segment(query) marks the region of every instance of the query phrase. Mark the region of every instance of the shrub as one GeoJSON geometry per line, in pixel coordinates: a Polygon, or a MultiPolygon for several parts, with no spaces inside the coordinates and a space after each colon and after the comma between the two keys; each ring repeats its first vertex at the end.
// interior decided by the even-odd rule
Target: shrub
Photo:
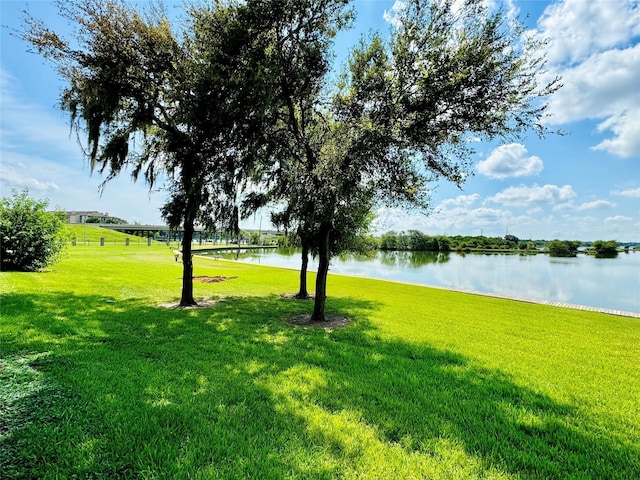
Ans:
{"type": "Polygon", "coordinates": [[[63,220],[59,214],[46,211],[48,200],[35,200],[29,197],[27,189],[21,192],[13,190],[13,197],[0,199],[0,246],[1,270],[36,271],[54,263],[58,259],[66,244],[66,234],[63,220]]]}
{"type": "Polygon", "coordinates": [[[592,243],[592,247],[595,251],[596,257],[612,257],[617,256],[618,252],[619,243],[616,241],[606,241],[598,240],[592,243]]]}
{"type": "Polygon", "coordinates": [[[562,241],[557,239],[548,243],[547,249],[551,257],[575,257],[577,254],[577,249],[581,242],[566,241],[562,241]]]}

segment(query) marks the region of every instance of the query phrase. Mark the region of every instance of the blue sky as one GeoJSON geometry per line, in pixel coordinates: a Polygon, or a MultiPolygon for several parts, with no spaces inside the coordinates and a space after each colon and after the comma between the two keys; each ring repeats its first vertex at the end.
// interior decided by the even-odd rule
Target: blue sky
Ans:
{"type": "MultiPolygon", "coordinates": [[[[566,136],[549,136],[541,141],[533,134],[513,144],[478,144],[474,172],[461,189],[441,182],[432,194],[433,210],[430,214],[380,207],[376,224],[378,231],[417,229],[429,234],[505,236],[506,232],[524,238],[640,241],[640,0],[512,0],[505,4],[508,11],[525,19],[531,34],[549,38],[548,59],[549,75],[562,75],[564,86],[550,101],[550,126],[569,132],[566,136]]],[[[26,45],[9,31],[19,27],[23,8],[60,31],[69,31],[67,23],[59,18],[50,2],[0,0],[2,31],[0,63],[0,196],[10,196],[12,188],[29,188],[31,196],[50,199],[51,206],[69,210],[96,210],[141,223],[162,223],[159,210],[166,196],[161,192],[150,192],[144,183],[135,184],[125,175],[109,183],[101,196],[98,190],[103,179],[96,173],[92,175],[74,135],[70,134],[68,116],[56,108],[62,85],[51,65],[36,55],[26,51],[26,45]]],[[[355,0],[358,17],[353,30],[340,35],[336,44],[337,59],[341,59],[362,33],[372,29],[388,32],[394,11],[402,3],[392,0],[355,0]]],[[[264,228],[267,224],[268,212],[245,223],[245,227],[257,227],[262,216],[264,228]]],[[[166,2],[178,6],[181,2],[166,2]]]]}

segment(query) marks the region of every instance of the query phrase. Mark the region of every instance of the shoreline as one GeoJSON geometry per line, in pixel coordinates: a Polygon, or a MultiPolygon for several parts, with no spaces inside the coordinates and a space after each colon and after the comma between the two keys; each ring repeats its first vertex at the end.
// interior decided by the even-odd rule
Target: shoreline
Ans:
{"type": "MultiPolygon", "coordinates": [[[[459,289],[449,287],[392,280],[350,274],[334,273],[330,272],[329,275],[333,275],[373,280],[436,289],[453,292],[495,298],[520,302],[586,311],[601,313],[611,315],[640,319],[640,312],[634,312],[617,309],[613,309],[546,300],[543,300],[520,296],[516,296],[496,293],[459,289]]],[[[256,264],[252,262],[244,262],[240,260],[232,260],[221,258],[212,258],[211,256],[197,255],[200,258],[235,263],[297,271],[296,268],[256,264]]],[[[315,273],[315,271],[309,270],[309,273],[315,273]]]]}

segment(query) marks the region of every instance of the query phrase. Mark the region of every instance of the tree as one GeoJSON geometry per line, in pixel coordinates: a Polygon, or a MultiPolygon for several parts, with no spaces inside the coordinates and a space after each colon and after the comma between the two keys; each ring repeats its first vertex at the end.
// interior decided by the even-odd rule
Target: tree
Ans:
{"type": "Polygon", "coordinates": [[[34,271],[42,269],[56,262],[63,251],[67,240],[62,214],[47,211],[48,200],[35,200],[29,197],[28,189],[21,192],[14,190],[12,198],[3,198],[0,202],[0,248],[1,270],[34,271]]]}
{"type": "Polygon", "coordinates": [[[337,88],[323,96],[330,88],[328,61],[330,41],[335,31],[345,25],[344,1],[328,0],[313,3],[315,10],[304,0],[280,1],[293,9],[295,16],[283,15],[283,25],[274,36],[273,71],[280,88],[274,90],[278,116],[271,137],[278,142],[279,163],[266,177],[284,178],[274,198],[288,202],[292,218],[304,226],[309,243],[317,246],[319,257],[313,320],[323,321],[331,238],[336,231],[335,222],[343,213],[382,204],[428,208],[429,186],[433,180],[444,179],[460,186],[470,173],[473,150],[471,138],[491,140],[517,138],[530,128],[542,135],[548,132],[541,122],[546,106],[541,100],[559,87],[557,80],[541,86],[537,85],[545,63],[531,40],[523,40],[524,27],[509,20],[502,11],[492,12],[481,2],[408,0],[398,15],[389,42],[376,33],[364,39],[352,52],[337,88]]]}
{"type": "Polygon", "coordinates": [[[597,240],[592,243],[592,248],[595,252],[596,257],[603,258],[609,258],[617,256],[618,254],[619,243],[616,241],[609,241],[597,240]]]}
{"type": "Polygon", "coordinates": [[[27,15],[23,37],[36,51],[52,61],[67,85],[61,95],[61,107],[70,114],[73,128],[81,135],[86,133],[87,155],[92,169],[106,174],[105,183],[128,169],[136,180],[142,175],[152,189],[162,174],[166,179],[169,197],[161,212],[171,228],[181,227],[184,233],[182,243],[183,275],[180,306],[194,305],[191,245],[196,224],[209,225],[216,223],[237,231],[237,194],[248,166],[239,163],[251,159],[242,152],[258,130],[264,101],[268,96],[259,86],[260,71],[253,69],[253,56],[265,53],[258,32],[247,27],[247,22],[256,22],[241,5],[216,2],[210,7],[188,7],[182,35],[173,32],[166,12],[160,6],[141,13],[123,0],[61,0],[56,3],[61,14],[77,27],[74,41],[64,40],[40,21],[27,15]]]}
{"type": "MultiPolygon", "coordinates": [[[[269,192],[248,197],[247,213],[269,202],[277,202],[283,207],[272,216],[272,222],[289,230],[294,230],[302,245],[299,298],[307,298],[306,275],[309,254],[313,251],[320,252],[319,278],[328,270],[328,262],[322,252],[328,252],[331,243],[318,232],[328,232],[333,229],[317,206],[324,203],[326,191],[320,188],[317,170],[322,167],[319,151],[329,145],[330,125],[319,110],[330,69],[328,54],[330,45],[337,31],[349,24],[351,13],[344,8],[350,0],[273,0],[265,10],[262,0],[246,2],[270,25],[272,42],[264,70],[269,71],[273,85],[270,112],[271,122],[263,137],[266,147],[262,167],[255,179],[267,187],[269,192]]],[[[324,300],[316,281],[316,303],[324,300]]]]}
{"type": "Polygon", "coordinates": [[[547,244],[547,250],[552,257],[573,257],[577,256],[577,250],[581,242],[577,241],[563,241],[554,239],[547,244]]]}
{"type": "Polygon", "coordinates": [[[505,235],[504,239],[506,243],[506,248],[517,248],[520,240],[515,236],[511,234],[506,234],[508,235],[505,235]]]}

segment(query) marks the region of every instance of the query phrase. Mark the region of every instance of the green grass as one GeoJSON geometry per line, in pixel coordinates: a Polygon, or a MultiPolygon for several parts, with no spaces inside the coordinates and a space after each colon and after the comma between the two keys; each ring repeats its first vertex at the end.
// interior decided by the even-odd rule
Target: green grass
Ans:
{"type": "Polygon", "coordinates": [[[141,237],[103,228],[96,224],[68,224],[65,226],[69,234],[71,239],[75,239],[78,244],[90,244],[99,243],[102,237],[106,244],[115,244],[124,245],[127,238],[129,239],[131,245],[138,244],[142,245],[147,243],[147,237],[141,237]]]}
{"type": "Polygon", "coordinates": [[[296,291],[297,271],[196,258],[195,275],[238,277],[221,283],[195,284],[196,297],[221,300],[208,309],[172,310],[157,305],[179,299],[181,267],[166,246],[104,246],[71,246],[68,257],[44,273],[0,273],[0,478],[132,478],[155,479],[218,478],[400,479],[423,478],[591,479],[640,478],[640,348],[640,322],[636,319],[516,302],[372,280],[329,276],[328,312],[348,315],[354,322],[346,328],[333,330],[294,327],[285,322],[290,315],[311,311],[312,304],[280,297],[296,291]]]}

